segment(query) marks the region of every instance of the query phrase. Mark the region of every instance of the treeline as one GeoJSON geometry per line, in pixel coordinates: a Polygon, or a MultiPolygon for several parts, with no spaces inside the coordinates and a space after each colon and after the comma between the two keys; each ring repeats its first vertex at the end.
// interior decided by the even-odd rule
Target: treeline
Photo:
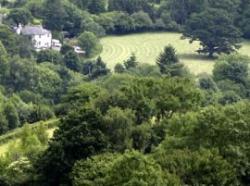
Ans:
{"type": "MultiPolygon", "coordinates": [[[[194,0],[181,1],[173,0],[152,1],[150,0],[88,0],[54,0],[50,1],[46,0],[42,0],[38,2],[33,0],[26,0],[22,1],[3,3],[9,11],[2,22],[11,27],[16,26],[20,23],[24,25],[31,23],[34,24],[41,24],[46,28],[53,32],[53,37],[60,40],[64,45],[68,42],[66,38],[82,40],[76,43],[86,51],[86,56],[92,57],[100,53],[102,47],[97,43],[98,38],[108,34],[124,34],[137,32],[154,31],[174,31],[181,32],[184,38],[190,39],[190,42],[197,41],[201,41],[201,47],[197,52],[210,55],[208,57],[214,57],[214,54],[230,53],[240,48],[240,43],[242,38],[249,38],[249,28],[248,23],[250,19],[248,13],[250,5],[248,1],[242,0],[223,0],[219,2],[212,0],[199,0],[198,2],[194,0]]],[[[22,43],[26,43],[23,38],[22,43]]]]}
{"type": "Polygon", "coordinates": [[[188,21],[193,15],[201,13],[208,9],[224,10],[233,21],[235,26],[239,28],[245,38],[249,38],[250,34],[248,26],[250,19],[248,14],[250,5],[248,1],[242,0],[224,0],[220,1],[210,0],[189,0],[185,1],[169,0],[154,1],[150,0],[82,0],[59,0],[45,1],[24,0],[15,2],[3,1],[2,5],[11,9],[11,10],[6,21],[10,24],[16,24],[20,23],[25,24],[39,20],[42,20],[43,25],[47,28],[55,32],[59,32],[64,31],[71,37],[79,36],[83,31],[90,31],[101,36],[105,34],[121,34],[133,32],[149,31],[154,30],[182,31],[188,21]]]}

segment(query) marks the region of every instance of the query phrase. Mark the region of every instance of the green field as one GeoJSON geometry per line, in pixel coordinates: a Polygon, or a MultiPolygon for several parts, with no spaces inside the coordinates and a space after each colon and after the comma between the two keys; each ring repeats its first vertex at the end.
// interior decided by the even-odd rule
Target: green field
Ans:
{"type": "MultiPolygon", "coordinates": [[[[166,45],[171,44],[176,48],[177,52],[180,57],[181,61],[189,68],[192,73],[197,74],[204,72],[211,73],[213,68],[213,60],[208,59],[204,56],[199,55],[195,52],[199,47],[199,42],[197,42],[190,44],[188,40],[181,40],[181,34],[177,33],[145,33],[141,34],[135,34],[120,36],[110,36],[102,38],[101,42],[103,46],[103,51],[101,55],[103,59],[108,65],[112,70],[116,63],[121,63],[130,56],[133,51],[136,55],[139,62],[144,63],[154,64],[157,57],[166,45]]],[[[250,54],[250,42],[244,42],[243,46],[240,50],[240,53],[245,54],[250,54]]]]}

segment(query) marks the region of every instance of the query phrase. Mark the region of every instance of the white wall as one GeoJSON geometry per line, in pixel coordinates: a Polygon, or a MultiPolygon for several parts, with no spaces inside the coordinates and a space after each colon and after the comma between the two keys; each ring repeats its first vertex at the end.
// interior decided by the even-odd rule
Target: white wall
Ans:
{"type": "Polygon", "coordinates": [[[34,46],[35,49],[39,51],[39,50],[51,48],[52,36],[51,32],[50,34],[42,35],[34,35],[32,38],[32,42],[34,46]]]}

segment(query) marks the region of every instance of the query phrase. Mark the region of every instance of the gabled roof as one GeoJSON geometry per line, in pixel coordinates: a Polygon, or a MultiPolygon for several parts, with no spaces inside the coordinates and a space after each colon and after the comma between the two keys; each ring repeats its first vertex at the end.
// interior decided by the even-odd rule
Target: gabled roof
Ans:
{"type": "Polygon", "coordinates": [[[41,26],[40,25],[38,26],[33,26],[27,25],[29,26],[25,26],[23,29],[22,27],[21,34],[26,35],[41,35],[50,34],[51,32],[45,29],[41,26]]]}

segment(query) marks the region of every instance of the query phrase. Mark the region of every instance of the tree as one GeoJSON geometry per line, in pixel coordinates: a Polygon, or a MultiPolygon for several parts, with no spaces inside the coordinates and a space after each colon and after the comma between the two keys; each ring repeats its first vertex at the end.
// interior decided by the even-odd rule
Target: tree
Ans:
{"type": "Polygon", "coordinates": [[[69,111],[73,109],[73,107],[77,108],[84,105],[89,104],[90,100],[97,98],[99,94],[103,92],[103,90],[102,88],[91,83],[81,83],[81,84],[69,88],[66,95],[63,98],[62,103],[68,105],[65,107],[69,108],[68,112],[69,111]]]}
{"type": "Polygon", "coordinates": [[[80,61],[79,57],[75,52],[70,50],[70,51],[67,52],[64,57],[64,62],[66,66],[66,67],[74,71],[79,72],[81,69],[80,61]]]}
{"type": "Polygon", "coordinates": [[[18,50],[17,41],[17,36],[13,33],[11,29],[5,25],[1,25],[0,28],[0,40],[4,46],[8,53],[8,54],[12,55],[16,54],[18,50]]]}
{"type": "Polygon", "coordinates": [[[99,24],[93,21],[91,21],[87,23],[84,25],[84,30],[90,32],[94,33],[97,37],[101,37],[106,35],[106,32],[104,28],[99,24]]]}
{"type": "Polygon", "coordinates": [[[81,160],[76,162],[72,170],[71,175],[72,182],[73,186],[89,185],[90,186],[99,185],[103,185],[108,184],[106,181],[106,177],[108,176],[109,172],[113,165],[115,160],[120,156],[122,156],[118,154],[106,153],[101,155],[93,156],[92,157],[85,160],[81,160]]]}
{"type": "Polygon", "coordinates": [[[215,65],[213,72],[213,76],[216,82],[217,81],[226,80],[230,80],[236,83],[244,84],[245,83],[247,79],[249,74],[248,69],[249,71],[248,64],[250,60],[248,57],[244,56],[236,55],[232,54],[232,55],[220,57],[215,65]]]}
{"type": "Polygon", "coordinates": [[[147,1],[143,0],[110,0],[109,3],[109,10],[114,11],[122,11],[126,12],[130,14],[132,14],[136,12],[143,11],[151,14],[153,12],[152,9],[153,9],[147,1]]]}
{"type": "Polygon", "coordinates": [[[44,20],[44,24],[46,27],[47,28],[53,31],[62,31],[64,23],[66,16],[66,14],[65,9],[61,0],[47,0],[45,1],[44,10],[44,15],[45,19],[44,20]]]}
{"type": "Polygon", "coordinates": [[[85,31],[85,27],[88,22],[92,22],[92,20],[90,18],[88,13],[86,12],[81,11],[78,7],[74,6],[68,5],[64,3],[65,18],[63,20],[61,24],[63,25],[60,27],[64,28],[62,29],[67,32],[68,37],[77,37],[84,29],[85,31]]]}
{"type": "Polygon", "coordinates": [[[178,185],[180,184],[178,178],[173,174],[168,173],[167,171],[163,172],[161,168],[153,159],[138,152],[134,151],[131,152],[127,151],[122,157],[117,159],[111,169],[106,181],[111,185],[141,185],[155,186],[166,185],[178,185]]]}
{"type": "Polygon", "coordinates": [[[169,0],[167,1],[163,1],[161,4],[160,9],[159,11],[163,14],[169,13],[169,15],[172,21],[173,21],[180,25],[185,25],[186,22],[192,13],[198,13],[208,7],[207,1],[205,0],[178,0],[180,1],[173,0],[169,0]]]}
{"type": "Polygon", "coordinates": [[[106,66],[106,65],[102,60],[100,56],[99,56],[93,66],[90,76],[91,79],[94,79],[101,76],[104,76],[110,73],[110,71],[106,66]]]}
{"type": "Polygon", "coordinates": [[[27,9],[22,8],[18,8],[16,9],[12,9],[9,14],[8,17],[8,19],[12,20],[16,25],[21,24],[25,25],[29,23],[32,19],[32,16],[29,10],[27,9]]]}
{"type": "Polygon", "coordinates": [[[86,10],[90,2],[90,0],[74,0],[73,3],[77,5],[77,6],[83,10],[86,10]]]}
{"type": "Polygon", "coordinates": [[[226,91],[228,92],[223,92],[222,98],[221,96],[218,101],[218,102],[223,105],[236,103],[237,102],[241,100],[241,98],[238,94],[233,91],[226,91]]]}
{"type": "Polygon", "coordinates": [[[246,6],[246,3],[245,3],[240,0],[223,0],[219,1],[213,0],[208,0],[209,4],[210,7],[215,8],[221,9],[225,10],[233,16],[233,19],[237,19],[237,17],[239,13],[241,7],[240,6],[241,4],[245,4],[246,6]]]}
{"type": "Polygon", "coordinates": [[[37,60],[35,60],[39,63],[48,62],[50,62],[54,64],[61,64],[63,63],[63,59],[61,54],[57,51],[48,49],[47,50],[43,50],[39,52],[37,56],[37,60]]]}
{"type": "Polygon", "coordinates": [[[116,12],[118,13],[114,13],[114,17],[112,19],[113,25],[114,25],[112,29],[112,32],[118,34],[125,34],[131,32],[133,32],[135,29],[134,21],[132,17],[130,15],[123,12],[116,12]]]}
{"type": "Polygon", "coordinates": [[[13,58],[9,61],[10,65],[10,72],[8,76],[5,78],[7,79],[5,85],[6,86],[11,89],[15,91],[29,90],[42,95],[46,97],[49,96],[50,98],[54,97],[55,98],[60,91],[62,87],[62,80],[59,75],[53,68],[49,67],[46,66],[45,63],[37,65],[36,62],[29,59],[21,59],[17,57],[13,58]]]}
{"type": "Polygon", "coordinates": [[[45,152],[42,158],[38,162],[37,168],[40,172],[44,176],[45,182],[53,185],[58,185],[64,183],[68,183],[69,179],[68,175],[76,161],[81,159],[85,159],[89,157],[103,152],[107,149],[108,145],[107,139],[104,133],[104,127],[101,114],[95,109],[91,108],[87,106],[72,112],[65,117],[60,125],[60,129],[55,132],[54,137],[51,141],[49,147],[45,152]]]}
{"type": "Polygon", "coordinates": [[[94,55],[100,52],[102,47],[101,46],[99,39],[95,36],[96,35],[90,32],[85,32],[81,34],[78,38],[78,43],[81,48],[86,52],[87,57],[93,56],[94,55]]]}
{"type": "Polygon", "coordinates": [[[234,51],[240,47],[239,45],[241,34],[238,28],[235,27],[233,20],[230,14],[224,10],[218,9],[209,8],[202,12],[197,14],[193,14],[187,22],[185,29],[183,34],[185,38],[190,38],[190,42],[196,41],[200,41],[202,47],[197,51],[200,53],[208,54],[209,57],[213,57],[214,53],[219,54],[224,53],[228,54],[234,51]]]}
{"type": "Polygon", "coordinates": [[[8,55],[5,48],[0,40],[0,81],[2,84],[5,80],[5,79],[9,72],[9,68],[8,55]]]}
{"type": "Polygon", "coordinates": [[[183,64],[179,63],[179,60],[175,50],[172,45],[169,45],[165,47],[163,52],[161,53],[156,62],[159,67],[162,74],[165,74],[169,76],[179,76],[183,75],[185,71],[184,68],[183,64]]]}
{"type": "Polygon", "coordinates": [[[0,113],[0,134],[3,134],[9,130],[8,126],[8,122],[6,118],[5,114],[2,110],[0,113]]]}
{"type": "Polygon", "coordinates": [[[90,13],[96,14],[104,12],[106,8],[106,1],[104,0],[91,0],[88,5],[88,9],[90,13]]]}
{"type": "MultiPolygon", "coordinates": [[[[202,147],[208,149],[217,149],[219,155],[231,165],[236,171],[237,179],[241,186],[249,182],[249,161],[250,163],[249,154],[250,152],[248,148],[249,144],[249,132],[250,126],[249,124],[250,118],[249,102],[240,102],[232,105],[222,106],[210,106],[195,112],[187,113],[183,115],[179,114],[173,117],[164,124],[167,125],[166,131],[169,137],[164,140],[162,147],[164,149],[174,148],[175,149],[188,149],[192,151],[200,150],[202,147]]],[[[225,176],[224,180],[230,180],[234,176],[225,176]]],[[[228,167],[223,170],[227,172],[228,167]]],[[[186,153],[178,153],[182,155],[186,153]]],[[[236,183],[231,185],[237,185],[236,183]]],[[[218,181],[222,179],[217,179],[218,181]]]]}
{"type": "Polygon", "coordinates": [[[21,35],[19,35],[17,40],[18,50],[15,52],[22,58],[29,58],[33,57],[34,52],[34,48],[32,42],[28,37],[21,35]]]}
{"type": "Polygon", "coordinates": [[[99,185],[108,186],[113,185],[130,186],[135,185],[139,186],[146,185],[150,186],[173,185],[179,185],[180,183],[178,178],[173,174],[167,172],[163,172],[160,166],[155,162],[153,158],[147,156],[140,153],[136,151],[128,151],[123,154],[110,154],[108,153],[95,156],[90,159],[86,160],[87,161],[82,160],[76,163],[72,172],[73,184],[74,186],[89,185],[99,185]]]}
{"type": "Polygon", "coordinates": [[[247,1],[242,1],[242,11],[240,12],[238,25],[241,29],[242,33],[243,31],[243,36],[246,38],[250,38],[250,25],[249,27],[250,23],[250,3],[247,1]]]}
{"type": "Polygon", "coordinates": [[[132,68],[136,68],[138,64],[137,57],[136,59],[135,53],[132,53],[130,57],[129,56],[129,60],[128,58],[125,62],[124,60],[124,65],[127,70],[131,69],[132,68]]]}
{"type": "Polygon", "coordinates": [[[151,29],[151,28],[153,24],[153,23],[149,15],[146,13],[142,11],[138,11],[140,12],[137,12],[133,14],[132,13],[132,17],[134,20],[135,29],[138,31],[143,31],[147,29],[147,30],[151,29]]]}
{"type": "Polygon", "coordinates": [[[125,69],[123,65],[119,63],[117,63],[114,68],[115,73],[121,73],[125,72],[125,69]]]}
{"type": "Polygon", "coordinates": [[[217,89],[218,89],[216,84],[213,79],[212,76],[211,76],[207,74],[202,74],[199,78],[199,84],[200,88],[208,91],[217,91],[217,89]]]}
{"type": "Polygon", "coordinates": [[[160,54],[159,58],[157,59],[157,63],[160,68],[160,69],[163,74],[166,70],[166,66],[168,65],[175,64],[179,62],[179,60],[176,54],[176,51],[172,45],[169,45],[164,48],[164,52],[160,54]]]}
{"type": "Polygon", "coordinates": [[[109,138],[110,143],[113,144],[111,148],[115,150],[117,152],[122,152],[127,149],[129,149],[132,147],[131,138],[132,128],[134,124],[135,126],[135,116],[132,110],[127,109],[125,110],[120,109],[119,107],[114,107],[116,108],[110,108],[107,112],[107,113],[104,117],[104,122],[107,132],[106,132],[109,138]]]}
{"type": "Polygon", "coordinates": [[[11,102],[7,103],[4,109],[4,114],[5,112],[6,119],[8,122],[8,127],[9,129],[13,129],[17,128],[20,124],[19,118],[18,114],[16,110],[11,102]]]}
{"type": "Polygon", "coordinates": [[[180,179],[182,183],[181,185],[216,185],[220,186],[233,185],[237,185],[236,173],[233,167],[221,156],[220,156],[216,150],[211,150],[201,149],[196,151],[184,149],[182,150],[177,149],[171,150],[171,147],[166,148],[163,143],[163,146],[158,148],[153,154],[156,162],[161,166],[164,171],[170,172],[177,175],[180,179]]]}

